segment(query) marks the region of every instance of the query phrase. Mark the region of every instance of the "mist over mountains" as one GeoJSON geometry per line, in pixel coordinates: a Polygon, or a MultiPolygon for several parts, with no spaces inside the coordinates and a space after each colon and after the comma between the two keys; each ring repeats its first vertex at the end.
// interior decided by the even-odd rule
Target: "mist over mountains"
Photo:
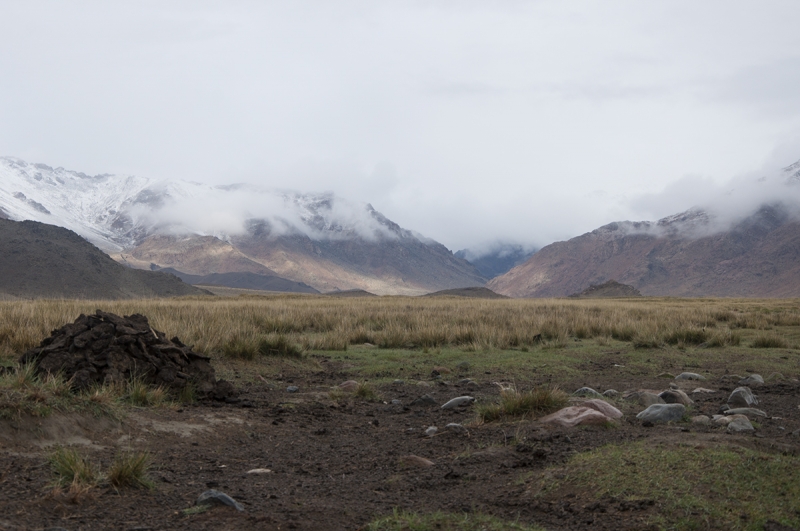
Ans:
{"type": "Polygon", "coordinates": [[[214,186],[184,181],[157,181],[145,178],[104,174],[92,176],[42,164],[31,164],[16,158],[1,158],[0,167],[0,213],[13,220],[29,219],[70,228],[128,266],[144,269],[171,268],[190,275],[203,276],[218,273],[246,272],[280,277],[324,291],[362,289],[381,294],[419,294],[444,289],[483,285],[486,279],[467,261],[455,256],[440,243],[398,226],[368,204],[354,203],[331,193],[304,194],[249,185],[214,186]]]}

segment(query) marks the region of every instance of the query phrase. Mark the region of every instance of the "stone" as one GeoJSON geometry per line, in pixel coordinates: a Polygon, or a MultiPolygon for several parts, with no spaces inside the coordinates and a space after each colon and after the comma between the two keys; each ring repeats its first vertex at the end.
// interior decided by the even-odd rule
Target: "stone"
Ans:
{"type": "Polygon", "coordinates": [[[682,404],[685,406],[689,406],[694,403],[688,396],[685,392],[679,389],[671,389],[661,393],[658,395],[665,403],[670,404],[682,404]]]}
{"type": "Polygon", "coordinates": [[[247,471],[246,474],[253,474],[257,475],[266,474],[272,473],[272,470],[264,468],[255,468],[257,469],[252,469],[247,471]]]}
{"type": "Polygon", "coordinates": [[[648,422],[657,423],[666,423],[681,420],[687,409],[683,404],[676,403],[672,404],[654,404],[648,407],[637,415],[637,419],[648,422]]]}
{"type": "Polygon", "coordinates": [[[598,392],[590,387],[581,387],[572,394],[574,396],[584,397],[591,398],[601,398],[604,396],[598,392]]]}
{"type": "Polygon", "coordinates": [[[677,378],[673,374],[666,372],[663,373],[661,373],[656,377],[659,378],[673,379],[677,378]]]}
{"type": "Polygon", "coordinates": [[[581,403],[580,406],[592,408],[612,419],[618,419],[623,416],[622,412],[604,400],[596,399],[590,399],[581,403]]]}
{"type": "Polygon", "coordinates": [[[698,415],[697,416],[693,416],[690,420],[692,424],[709,425],[711,421],[711,420],[708,416],[704,415],[698,415]]]}
{"type": "Polygon", "coordinates": [[[454,409],[460,407],[465,407],[470,405],[475,402],[475,398],[470,396],[460,396],[462,397],[457,397],[450,400],[440,407],[443,409],[454,409]]]}
{"type": "Polygon", "coordinates": [[[402,401],[398,399],[392,399],[391,402],[392,405],[400,406],[402,405],[402,401]]]}
{"type": "Polygon", "coordinates": [[[738,385],[743,386],[749,386],[760,385],[764,383],[764,380],[762,376],[757,374],[752,374],[738,381],[738,385]]]}
{"type": "Polygon", "coordinates": [[[461,424],[457,423],[450,423],[445,426],[446,430],[457,433],[462,434],[467,434],[468,430],[461,424]]]}
{"type": "Polygon", "coordinates": [[[728,424],[726,429],[730,433],[738,433],[751,432],[755,431],[755,429],[748,418],[744,416],[736,415],[731,417],[732,419],[728,424]]]}
{"type": "Polygon", "coordinates": [[[405,384],[404,380],[400,379],[396,379],[391,383],[394,385],[403,385],[405,384]]]}
{"type": "Polygon", "coordinates": [[[438,431],[438,428],[435,426],[430,426],[425,430],[425,434],[430,437],[434,436],[438,431]]]}
{"type": "Polygon", "coordinates": [[[358,389],[359,385],[358,381],[352,380],[348,380],[338,385],[337,388],[343,391],[348,392],[354,392],[358,389]]]}
{"type": "Polygon", "coordinates": [[[295,393],[299,391],[299,387],[297,386],[291,385],[286,388],[286,391],[290,393],[295,393]]]}
{"type": "Polygon", "coordinates": [[[418,467],[430,467],[435,465],[434,461],[418,456],[414,455],[402,456],[399,460],[398,460],[400,464],[407,467],[411,466],[418,467]]]}
{"type": "Polygon", "coordinates": [[[462,371],[465,371],[469,369],[471,365],[470,364],[470,363],[466,361],[462,361],[456,365],[456,368],[462,371]]]}
{"type": "Polygon", "coordinates": [[[432,374],[435,373],[435,375],[448,374],[452,372],[449,368],[442,366],[437,366],[432,369],[432,374]]]}
{"type": "Polygon", "coordinates": [[[709,394],[717,392],[717,391],[705,388],[697,388],[692,391],[692,394],[709,394]]]}
{"type": "Polygon", "coordinates": [[[457,381],[458,385],[467,385],[473,382],[471,379],[467,378],[457,381]]]}
{"type": "Polygon", "coordinates": [[[727,401],[728,404],[732,407],[750,407],[758,404],[758,400],[748,387],[738,387],[732,392],[727,401]]]}
{"type": "Polygon", "coordinates": [[[195,505],[220,505],[232,507],[239,511],[244,511],[243,507],[231,497],[224,493],[213,489],[203,492],[197,499],[195,505]]]}
{"type": "Polygon", "coordinates": [[[664,400],[654,393],[647,391],[639,391],[625,396],[628,400],[636,401],[640,406],[648,407],[654,404],[665,404],[664,400]]]}
{"type": "Polygon", "coordinates": [[[411,402],[411,406],[422,407],[431,407],[439,405],[429,394],[425,394],[411,402]]]}
{"type": "Polygon", "coordinates": [[[617,397],[620,396],[620,392],[616,390],[612,389],[608,389],[602,393],[603,396],[608,398],[612,398],[612,399],[617,397]]]}
{"type": "Polygon", "coordinates": [[[717,414],[712,417],[712,422],[717,425],[726,425],[733,420],[733,417],[727,417],[723,415],[717,414]]]}
{"type": "Polygon", "coordinates": [[[423,387],[432,387],[433,385],[432,383],[425,381],[418,381],[417,384],[418,386],[423,387]]]}
{"type": "Polygon", "coordinates": [[[573,427],[579,425],[600,425],[605,424],[614,420],[595,409],[590,407],[578,406],[569,406],[539,419],[540,422],[548,424],[556,424],[565,427],[573,427]]]}
{"type": "Polygon", "coordinates": [[[700,374],[689,372],[683,372],[675,377],[675,380],[681,381],[684,380],[706,380],[706,378],[700,374]]]}
{"type": "Polygon", "coordinates": [[[748,417],[763,417],[765,418],[769,416],[764,411],[754,408],[733,408],[725,411],[724,414],[727,415],[744,415],[748,417]]]}

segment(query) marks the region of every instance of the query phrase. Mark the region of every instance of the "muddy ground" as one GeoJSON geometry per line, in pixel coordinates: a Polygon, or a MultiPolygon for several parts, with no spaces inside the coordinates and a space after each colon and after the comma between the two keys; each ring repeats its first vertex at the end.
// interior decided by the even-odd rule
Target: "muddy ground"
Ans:
{"type": "MultiPolygon", "coordinates": [[[[120,422],[90,416],[57,414],[45,419],[19,419],[0,423],[0,530],[34,530],[62,528],[70,531],[104,529],[133,530],[181,529],[248,530],[356,530],[398,508],[422,512],[479,511],[505,519],[538,524],[550,530],[597,530],[648,529],[647,518],[659,508],[659,499],[634,503],[609,498],[598,502],[590,491],[560,492],[558,498],[536,495],[537,474],[591,448],[643,439],[667,443],[736,444],[768,451],[796,453],[800,448],[800,439],[791,433],[800,427],[800,383],[787,379],[757,388],[759,407],[775,418],[762,420],[755,435],[728,435],[724,429],[687,424],[644,427],[634,417],[643,407],[617,402],[626,415],[617,428],[599,427],[557,428],[532,421],[475,425],[473,408],[444,412],[438,407],[412,407],[409,403],[426,392],[440,404],[455,396],[470,395],[484,401],[499,394],[491,374],[469,374],[478,385],[428,383],[432,386],[388,384],[378,388],[381,400],[330,399],[330,388],[350,378],[322,359],[324,370],[309,374],[285,374],[275,381],[243,384],[236,403],[198,403],[180,408],[134,409],[120,422]],[[54,493],[46,457],[56,444],[73,445],[104,469],[120,449],[147,450],[152,454],[154,490],[146,491],[100,487],[78,497],[54,493]],[[199,494],[211,488],[227,493],[243,505],[245,512],[222,508],[186,515],[199,494]],[[433,461],[433,466],[408,465],[403,458],[412,454],[433,461]],[[467,434],[443,430],[448,423],[461,423],[469,428],[467,434]],[[422,433],[429,426],[439,426],[439,433],[429,438],[422,433]],[[264,474],[247,474],[258,467],[272,471],[264,474]],[[299,386],[299,393],[286,393],[288,385],[299,386]]],[[[591,381],[605,389],[666,389],[671,381],[656,377],[634,381],[619,379],[612,367],[594,366],[591,381]]],[[[685,384],[688,390],[701,386],[718,392],[695,396],[697,413],[714,414],[737,384],[734,380],[719,378],[685,384]]],[[[590,382],[562,382],[562,388],[573,390],[590,382]]],[[[443,379],[456,382],[465,375],[450,374],[443,379]]]]}

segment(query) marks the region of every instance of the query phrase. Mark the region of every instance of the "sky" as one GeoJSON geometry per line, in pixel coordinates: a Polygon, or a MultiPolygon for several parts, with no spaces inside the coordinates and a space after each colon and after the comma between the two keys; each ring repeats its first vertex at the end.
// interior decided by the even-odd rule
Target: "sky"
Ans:
{"type": "Polygon", "coordinates": [[[726,191],[800,159],[800,2],[790,1],[455,1],[134,1],[0,1],[0,154],[88,173],[119,173],[220,184],[242,182],[306,192],[332,192],[349,200],[367,202],[394,221],[455,249],[486,248],[496,240],[538,247],[620,220],[653,220],[702,204],[741,210],[741,201],[727,201],[726,191]]]}

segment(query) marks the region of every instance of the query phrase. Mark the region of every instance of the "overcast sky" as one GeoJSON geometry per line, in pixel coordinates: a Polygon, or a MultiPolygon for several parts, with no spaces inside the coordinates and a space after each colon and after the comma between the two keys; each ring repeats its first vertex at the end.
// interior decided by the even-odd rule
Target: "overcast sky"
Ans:
{"type": "Polygon", "coordinates": [[[304,191],[331,191],[353,200],[366,201],[397,222],[456,249],[481,246],[498,239],[537,245],[568,238],[615,220],[656,219],[706,201],[733,181],[800,160],[800,1],[784,1],[466,1],[318,1],[22,1],[0,0],[0,153],[89,173],[123,173],[215,183],[249,182],[304,191]]]}

